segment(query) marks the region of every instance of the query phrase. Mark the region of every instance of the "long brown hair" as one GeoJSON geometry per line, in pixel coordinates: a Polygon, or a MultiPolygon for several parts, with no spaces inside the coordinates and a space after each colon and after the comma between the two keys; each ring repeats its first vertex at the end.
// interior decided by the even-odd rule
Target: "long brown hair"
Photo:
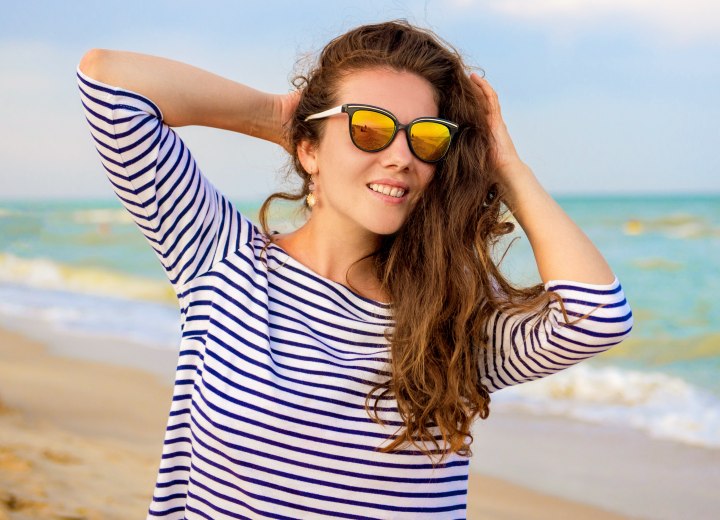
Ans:
{"type": "MultiPolygon", "coordinates": [[[[395,234],[385,237],[373,257],[383,290],[390,296],[395,327],[387,335],[391,348],[391,378],[376,385],[366,397],[366,410],[380,424],[377,404],[382,397],[393,396],[405,425],[382,451],[391,451],[409,443],[429,454],[427,444],[441,448],[433,432],[436,426],[444,444],[442,451],[470,455],[472,421],[489,416],[490,393],[480,380],[480,350],[487,348],[486,323],[495,310],[517,311],[544,308],[552,296],[540,285],[528,288],[516,288],[500,272],[492,257],[492,250],[502,236],[513,230],[513,224],[507,221],[501,185],[493,178],[491,159],[492,136],[486,122],[484,103],[476,97],[466,67],[457,51],[428,30],[417,28],[402,20],[362,26],[334,39],[322,50],[313,68],[294,82],[301,90],[300,102],[288,129],[288,140],[294,150],[303,139],[317,145],[324,129],[323,121],[304,121],[307,116],[333,107],[342,79],[352,72],[379,67],[414,73],[426,79],[434,88],[440,116],[461,125],[447,156],[436,166],[435,173],[402,227],[395,234]]],[[[260,223],[268,236],[267,213],[271,202],[276,199],[301,200],[307,193],[310,178],[295,152],[291,160],[304,185],[297,193],[275,193],[266,200],[260,211],[260,223]]]]}

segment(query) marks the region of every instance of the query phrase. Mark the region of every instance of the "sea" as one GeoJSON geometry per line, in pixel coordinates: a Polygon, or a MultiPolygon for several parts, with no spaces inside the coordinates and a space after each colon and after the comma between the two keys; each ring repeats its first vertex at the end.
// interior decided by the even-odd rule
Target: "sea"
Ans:
{"type": "MultiPolygon", "coordinates": [[[[720,195],[558,196],[556,200],[599,248],[622,283],[636,321],[630,339],[592,359],[550,377],[493,393],[493,405],[524,413],[555,416],[640,430],[651,437],[720,450],[720,195]]],[[[130,341],[150,349],[176,349],[180,340],[178,303],[154,253],[117,200],[112,200],[0,201],[0,324],[6,327],[21,323],[57,334],[68,333],[130,341]]],[[[540,281],[527,238],[519,230],[498,245],[497,258],[503,257],[501,268],[516,284],[533,284],[540,281]]],[[[255,222],[260,203],[235,202],[236,207],[255,222]]]]}

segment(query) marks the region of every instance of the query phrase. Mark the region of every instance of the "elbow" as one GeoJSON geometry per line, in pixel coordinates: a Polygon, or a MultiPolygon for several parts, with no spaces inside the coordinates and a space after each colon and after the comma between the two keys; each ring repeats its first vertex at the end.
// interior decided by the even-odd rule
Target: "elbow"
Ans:
{"type": "Polygon", "coordinates": [[[596,343],[602,351],[617,347],[621,343],[629,337],[633,328],[633,319],[632,312],[628,308],[628,313],[623,321],[618,321],[614,327],[609,327],[606,333],[607,337],[605,338],[595,338],[596,343]]]}
{"type": "Polygon", "coordinates": [[[632,330],[634,321],[632,311],[627,305],[618,309],[619,312],[613,316],[607,317],[608,321],[603,323],[592,339],[597,345],[609,348],[617,345],[629,337],[632,330]]]}
{"type": "Polygon", "coordinates": [[[79,64],[80,71],[87,76],[99,81],[103,81],[103,71],[107,69],[106,65],[109,59],[110,51],[102,49],[91,49],[84,54],[79,64]]]}
{"type": "Polygon", "coordinates": [[[605,325],[607,328],[607,333],[617,338],[618,343],[627,338],[632,330],[634,322],[633,314],[629,305],[626,301],[623,306],[616,308],[614,313],[610,313],[607,318],[607,322],[605,325]]]}
{"type": "Polygon", "coordinates": [[[564,346],[570,349],[582,352],[601,352],[617,345],[629,337],[633,326],[633,315],[629,306],[626,304],[603,313],[592,314],[572,323],[564,323],[560,321],[553,327],[550,336],[564,346]]]}
{"type": "Polygon", "coordinates": [[[621,328],[620,334],[621,332],[620,342],[628,338],[633,328],[634,322],[633,315],[631,309],[627,306],[627,318],[624,322],[620,323],[618,328],[621,328]]]}

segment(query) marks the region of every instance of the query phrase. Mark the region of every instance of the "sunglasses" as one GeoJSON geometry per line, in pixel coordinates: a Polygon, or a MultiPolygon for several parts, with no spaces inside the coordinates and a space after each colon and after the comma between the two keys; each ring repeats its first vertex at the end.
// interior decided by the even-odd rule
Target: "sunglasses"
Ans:
{"type": "Polygon", "coordinates": [[[349,117],[349,130],[351,139],[354,145],[361,150],[368,152],[378,152],[390,146],[399,130],[405,129],[408,146],[412,153],[423,162],[432,163],[440,161],[446,154],[451,142],[452,138],[459,128],[457,124],[443,119],[431,117],[420,117],[407,124],[401,124],[393,114],[381,108],[369,105],[357,104],[345,104],[307,117],[305,121],[325,118],[340,113],[347,113],[349,117]]]}

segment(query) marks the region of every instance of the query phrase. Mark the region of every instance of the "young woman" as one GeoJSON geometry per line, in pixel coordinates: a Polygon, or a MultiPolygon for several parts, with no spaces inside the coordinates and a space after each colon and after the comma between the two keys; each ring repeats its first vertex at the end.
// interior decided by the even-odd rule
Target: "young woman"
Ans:
{"type": "Polygon", "coordinates": [[[464,518],[472,422],[488,416],[491,391],[555,373],[618,343],[629,333],[633,321],[619,282],[592,243],[552,199],[517,155],[502,119],[496,95],[484,78],[469,73],[457,53],[431,33],[400,21],[360,27],[329,42],[308,74],[297,81],[298,91],[280,97],[264,93],[182,63],[139,54],[92,50],[83,57],[78,73],[81,96],[93,137],[113,188],[157,254],[179,298],[182,327],[177,376],[161,462],[149,518],[464,518]],[[302,184],[300,192],[273,196],[305,202],[308,219],[300,228],[284,235],[272,234],[266,224],[267,201],[261,213],[262,230],[249,221],[202,175],[187,148],[171,127],[196,124],[226,129],[274,142],[287,149],[302,184]],[[493,244],[513,227],[503,218],[502,203],[508,206],[530,240],[544,285],[517,289],[501,275],[491,257],[493,244]]]}

